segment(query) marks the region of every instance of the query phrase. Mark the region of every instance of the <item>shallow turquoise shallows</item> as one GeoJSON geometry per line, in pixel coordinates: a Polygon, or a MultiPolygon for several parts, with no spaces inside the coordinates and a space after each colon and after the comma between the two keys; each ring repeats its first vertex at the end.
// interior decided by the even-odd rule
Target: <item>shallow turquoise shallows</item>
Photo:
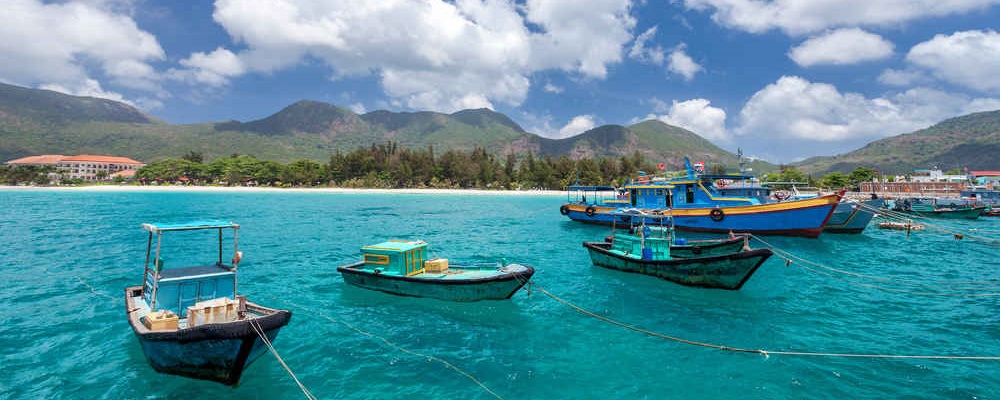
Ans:
{"type": "Polygon", "coordinates": [[[603,240],[610,229],[571,222],[558,212],[563,196],[468,196],[437,194],[227,193],[35,191],[0,190],[0,398],[302,398],[302,393],[274,357],[265,355],[248,368],[238,388],[155,373],[147,363],[125,317],[123,288],[140,283],[146,238],[140,223],[217,219],[240,223],[240,292],[262,305],[293,310],[294,316],[273,344],[304,385],[322,399],[495,399],[465,376],[436,361],[404,352],[348,328],[345,323],[413,351],[447,360],[506,399],[657,399],[812,398],[819,399],[908,398],[993,399],[1000,397],[1000,361],[858,358],[744,354],[698,347],[653,337],[588,317],[534,290],[521,290],[511,300],[462,303],[394,296],[346,285],[335,267],[359,260],[361,246],[390,239],[424,239],[436,255],[457,264],[506,260],[536,267],[536,286],[604,316],[662,334],[734,347],[786,351],[913,355],[1000,356],[1000,296],[969,296],[1000,293],[1000,248],[976,242],[974,236],[1000,238],[1000,219],[930,222],[967,235],[963,241],[928,229],[911,234],[871,227],[860,235],[823,235],[818,239],[768,237],[771,244],[827,266],[888,280],[865,279],[794,263],[772,256],[739,292],[690,288],[651,277],[593,267],[582,242],[603,240]]]}

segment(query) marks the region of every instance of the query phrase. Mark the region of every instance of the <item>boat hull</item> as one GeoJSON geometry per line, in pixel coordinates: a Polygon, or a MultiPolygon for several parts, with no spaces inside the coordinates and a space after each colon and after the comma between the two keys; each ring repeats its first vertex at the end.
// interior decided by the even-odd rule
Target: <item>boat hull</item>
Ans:
{"type": "Polygon", "coordinates": [[[939,209],[931,211],[910,211],[913,213],[921,216],[945,219],[978,219],[985,210],[985,207],[974,207],[972,208],[968,208],[951,210],[947,209],[939,209]]]}
{"type": "Polygon", "coordinates": [[[839,203],[824,227],[823,232],[830,233],[845,233],[850,234],[861,233],[869,224],[875,215],[876,210],[882,207],[883,200],[869,200],[859,203],[847,203],[843,202],[839,203]]]}
{"type": "Polygon", "coordinates": [[[760,249],[728,254],[697,258],[678,258],[667,260],[644,260],[620,255],[610,251],[611,244],[604,242],[586,242],[582,245],[588,249],[593,264],[601,267],[653,276],[688,286],[734,290],[739,290],[753,274],[773,253],[768,249],[760,249]]]}
{"type": "MultiPolygon", "coordinates": [[[[432,298],[449,301],[466,302],[485,300],[503,300],[511,298],[532,276],[534,271],[533,267],[516,264],[510,264],[505,267],[508,271],[484,278],[462,279],[450,279],[446,280],[375,273],[370,270],[362,268],[364,261],[338,267],[345,281],[349,284],[359,287],[403,296],[432,298]]],[[[461,267],[451,267],[456,270],[461,267]]]]}
{"type": "Polygon", "coordinates": [[[282,327],[290,321],[291,311],[271,309],[247,302],[247,307],[250,312],[265,314],[255,318],[223,323],[210,324],[170,331],[149,331],[140,319],[141,315],[134,299],[142,297],[142,286],[126,288],[126,302],[129,321],[149,364],[158,372],[217,382],[232,386],[237,386],[244,370],[267,350],[250,321],[254,321],[272,343],[282,327]]]}
{"type": "MultiPolygon", "coordinates": [[[[818,237],[839,201],[839,195],[829,195],[816,198],[757,205],[687,208],[677,207],[668,212],[673,218],[673,225],[678,229],[687,231],[720,233],[737,232],[770,235],[780,235],[818,237]]],[[[562,209],[570,219],[582,222],[608,225],[622,223],[628,223],[628,219],[637,217],[620,214],[616,208],[591,205],[566,203],[562,209]]],[[[647,224],[661,223],[668,226],[671,222],[669,218],[659,221],[647,221],[647,224]]],[[[648,213],[660,210],[640,210],[648,213]]]]}

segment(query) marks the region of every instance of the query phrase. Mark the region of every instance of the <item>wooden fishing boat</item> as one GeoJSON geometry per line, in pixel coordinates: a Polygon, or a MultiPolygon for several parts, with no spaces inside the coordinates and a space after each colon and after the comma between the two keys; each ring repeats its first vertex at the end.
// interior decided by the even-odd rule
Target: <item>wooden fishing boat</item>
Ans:
{"type": "Polygon", "coordinates": [[[675,241],[669,230],[659,230],[660,234],[650,226],[643,224],[636,229],[616,230],[610,242],[584,242],[583,246],[587,249],[594,265],[606,268],[654,276],[687,286],[733,290],[739,290],[759,267],[773,254],[770,249],[742,250],[744,243],[740,243],[741,251],[724,254],[715,254],[704,257],[679,257],[671,253],[672,245],[675,241]]]}
{"type": "Polygon", "coordinates": [[[409,241],[392,240],[374,245],[362,246],[363,260],[336,268],[347,283],[356,286],[403,296],[422,297],[461,302],[510,299],[532,276],[535,270],[530,266],[504,262],[499,265],[481,266],[449,265],[448,260],[439,258],[427,259],[427,243],[421,240],[409,241]]]}
{"type": "MultiPolygon", "coordinates": [[[[628,216],[619,214],[623,207],[635,208],[647,213],[671,209],[674,217],[672,223],[677,229],[689,231],[725,233],[732,231],[757,234],[819,237],[844,192],[800,200],[765,203],[756,195],[722,194],[726,191],[716,185],[716,181],[751,178],[744,175],[709,175],[696,172],[688,166],[688,176],[666,180],[649,178],[628,184],[621,190],[624,194],[611,199],[597,196],[587,199],[580,195],[580,187],[570,187],[573,191],[568,190],[567,201],[560,208],[560,213],[575,221],[605,225],[626,222],[628,216]]],[[[589,188],[594,193],[607,193],[607,187],[589,188]]]]}
{"type": "Polygon", "coordinates": [[[237,248],[238,224],[221,221],[198,221],[178,224],[143,224],[143,228],[149,232],[142,285],[125,288],[125,302],[128,320],[150,365],[158,372],[212,381],[234,386],[238,384],[243,371],[267,350],[267,346],[274,341],[280,329],[290,321],[291,311],[268,308],[248,301],[245,296],[237,295],[237,270],[243,254],[237,248]],[[203,263],[166,269],[162,256],[162,240],[164,232],[207,231],[210,236],[218,236],[218,257],[211,257],[203,263]],[[223,264],[223,230],[232,230],[233,256],[230,264],[223,264]],[[156,248],[153,252],[154,234],[156,248]]]}
{"type": "Polygon", "coordinates": [[[911,199],[896,200],[893,205],[893,211],[915,214],[920,216],[927,217],[945,219],[978,219],[983,212],[988,208],[981,204],[966,204],[943,201],[933,198],[915,198],[911,199]]]}

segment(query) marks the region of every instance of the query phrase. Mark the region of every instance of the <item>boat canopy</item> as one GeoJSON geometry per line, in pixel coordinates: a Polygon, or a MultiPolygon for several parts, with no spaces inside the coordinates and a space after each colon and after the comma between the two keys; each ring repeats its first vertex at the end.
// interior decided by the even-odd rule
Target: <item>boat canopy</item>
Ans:
{"type": "Polygon", "coordinates": [[[168,231],[197,230],[204,229],[221,229],[226,228],[239,229],[239,224],[231,222],[219,220],[204,220],[200,221],[194,221],[178,223],[142,223],[143,229],[153,233],[158,233],[168,231]]]}
{"type": "Polygon", "coordinates": [[[567,191],[585,191],[589,192],[594,191],[613,191],[617,189],[612,186],[599,185],[597,186],[573,185],[567,186],[567,191]]]}

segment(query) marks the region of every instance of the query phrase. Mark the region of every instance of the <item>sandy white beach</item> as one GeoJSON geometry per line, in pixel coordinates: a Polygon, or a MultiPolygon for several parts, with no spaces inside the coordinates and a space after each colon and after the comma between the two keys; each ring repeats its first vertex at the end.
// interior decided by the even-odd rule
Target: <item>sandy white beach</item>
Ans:
{"type": "Polygon", "coordinates": [[[491,190],[469,189],[402,189],[340,188],[285,188],[263,187],[235,187],[213,186],[152,185],[146,186],[124,185],[95,185],[73,186],[10,186],[0,185],[0,191],[8,190],[15,191],[67,191],[90,192],[227,192],[250,193],[325,193],[348,194],[416,194],[439,195],[479,195],[496,196],[500,195],[529,196],[565,196],[565,191],[543,190],[491,190]]]}

